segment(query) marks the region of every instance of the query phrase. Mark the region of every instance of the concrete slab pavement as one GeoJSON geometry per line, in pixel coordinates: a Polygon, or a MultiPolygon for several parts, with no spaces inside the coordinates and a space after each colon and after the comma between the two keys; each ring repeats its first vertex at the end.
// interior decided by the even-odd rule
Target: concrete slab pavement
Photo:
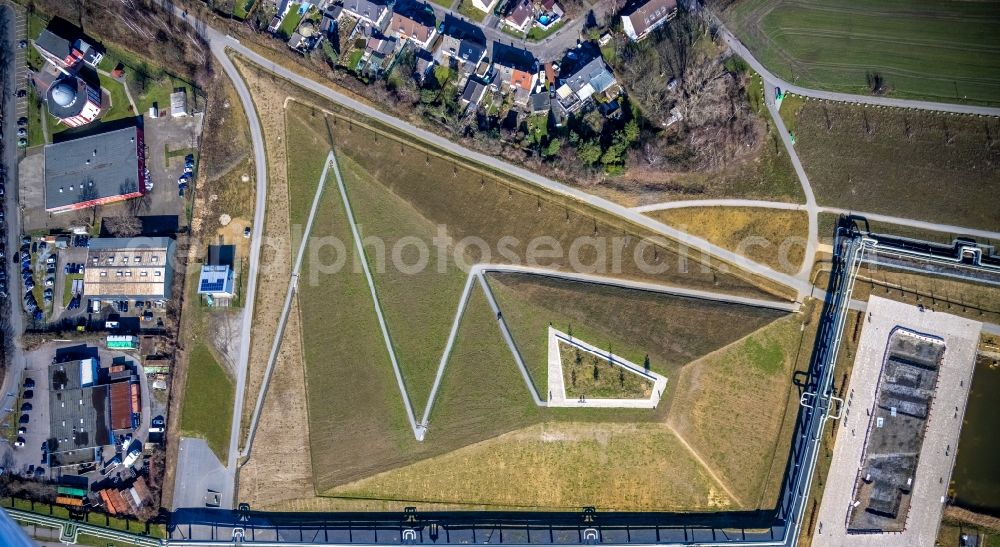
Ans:
{"type": "Polygon", "coordinates": [[[812,542],[813,547],[902,547],[934,545],[955,460],[968,391],[971,383],[981,323],[967,319],[873,296],[868,302],[866,320],[862,331],[843,416],[840,421],[832,460],[812,542]],[[865,447],[865,439],[873,414],[879,375],[882,369],[889,336],[897,326],[944,339],[946,348],[928,418],[904,532],[849,534],[846,523],[865,447]]]}

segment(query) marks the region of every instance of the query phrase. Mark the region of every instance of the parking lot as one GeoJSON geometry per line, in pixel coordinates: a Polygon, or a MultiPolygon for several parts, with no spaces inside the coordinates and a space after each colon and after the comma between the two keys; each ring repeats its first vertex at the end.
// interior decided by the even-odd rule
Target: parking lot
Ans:
{"type": "MultiPolygon", "coordinates": [[[[16,436],[23,441],[23,446],[12,446],[6,458],[9,471],[16,474],[27,475],[31,469],[39,476],[55,478],[43,464],[42,447],[49,437],[49,368],[57,349],[78,345],[80,342],[50,342],[26,354],[26,368],[20,388],[18,408],[11,408],[19,417],[17,427],[25,429],[16,436]],[[30,410],[22,411],[20,407],[26,402],[31,405],[30,410]]],[[[152,416],[163,410],[152,404],[148,382],[140,367],[139,374],[142,408],[139,425],[132,437],[144,443],[147,438],[152,416]]],[[[115,357],[127,357],[129,361],[138,362],[135,358],[122,352],[99,349],[97,351],[102,366],[107,366],[115,357]]],[[[102,459],[109,462],[115,455],[115,447],[108,446],[103,450],[102,459]]],[[[103,477],[98,468],[88,474],[92,480],[103,477]]]]}

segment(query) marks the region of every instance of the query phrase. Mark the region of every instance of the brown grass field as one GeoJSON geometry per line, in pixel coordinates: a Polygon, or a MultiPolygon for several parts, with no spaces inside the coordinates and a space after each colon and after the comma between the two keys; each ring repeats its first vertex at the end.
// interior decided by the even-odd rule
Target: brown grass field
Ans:
{"type": "Polygon", "coordinates": [[[421,503],[473,503],[496,509],[519,507],[573,510],[592,505],[599,510],[716,510],[731,506],[732,502],[664,424],[578,423],[540,423],[448,454],[338,488],[335,492],[344,497],[370,500],[403,499],[421,503]]]}
{"type": "Polygon", "coordinates": [[[672,412],[667,420],[706,460],[711,462],[722,479],[730,483],[744,508],[771,508],[776,502],[788,454],[788,445],[797,407],[797,392],[792,383],[792,371],[807,369],[815,328],[803,328],[801,315],[784,318],[764,327],[743,339],[682,368],[678,378],[674,408],[685,410],[672,412]]]}
{"type": "Polygon", "coordinates": [[[839,207],[967,227],[1000,230],[1000,218],[990,197],[1000,193],[1000,177],[996,177],[996,167],[1000,162],[1000,148],[996,143],[1000,130],[1000,121],[994,119],[888,109],[863,108],[808,100],[797,118],[796,147],[820,205],[839,207]]]}
{"type": "Polygon", "coordinates": [[[806,212],[785,210],[742,207],[694,207],[646,213],[651,217],[659,221],[705,239],[724,248],[740,252],[741,256],[767,265],[780,272],[795,273],[800,268],[804,257],[805,243],[808,233],[808,217],[806,212]]]}

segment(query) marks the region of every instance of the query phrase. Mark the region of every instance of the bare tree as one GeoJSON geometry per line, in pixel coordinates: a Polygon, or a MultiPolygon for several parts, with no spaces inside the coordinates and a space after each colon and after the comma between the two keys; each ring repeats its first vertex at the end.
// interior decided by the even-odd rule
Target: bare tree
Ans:
{"type": "Polygon", "coordinates": [[[140,219],[126,210],[120,210],[113,216],[103,218],[104,225],[110,233],[116,237],[133,237],[140,234],[142,229],[142,223],[140,219]]]}

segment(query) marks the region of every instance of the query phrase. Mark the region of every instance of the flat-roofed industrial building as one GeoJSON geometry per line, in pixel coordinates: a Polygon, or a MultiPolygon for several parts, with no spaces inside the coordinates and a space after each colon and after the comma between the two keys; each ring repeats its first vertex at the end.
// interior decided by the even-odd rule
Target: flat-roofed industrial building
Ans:
{"type": "Polygon", "coordinates": [[[64,467],[97,461],[97,449],[112,443],[108,389],[108,385],[97,385],[98,363],[96,359],[90,358],[81,360],[77,359],[50,365],[49,428],[49,466],[54,467],[64,467]]]}
{"type": "Polygon", "coordinates": [[[161,301],[169,299],[173,277],[173,263],[174,241],[166,237],[138,237],[134,238],[99,238],[90,240],[84,277],[84,295],[89,298],[106,300],[127,299],[161,301]]]}
{"type": "Polygon", "coordinates": [[[142,129],[134,126],[70,140],[45,146],[44,175],[45,211],[56,213],[81,209],[142,196],[147,190],[143,135],[142,129]]]}

